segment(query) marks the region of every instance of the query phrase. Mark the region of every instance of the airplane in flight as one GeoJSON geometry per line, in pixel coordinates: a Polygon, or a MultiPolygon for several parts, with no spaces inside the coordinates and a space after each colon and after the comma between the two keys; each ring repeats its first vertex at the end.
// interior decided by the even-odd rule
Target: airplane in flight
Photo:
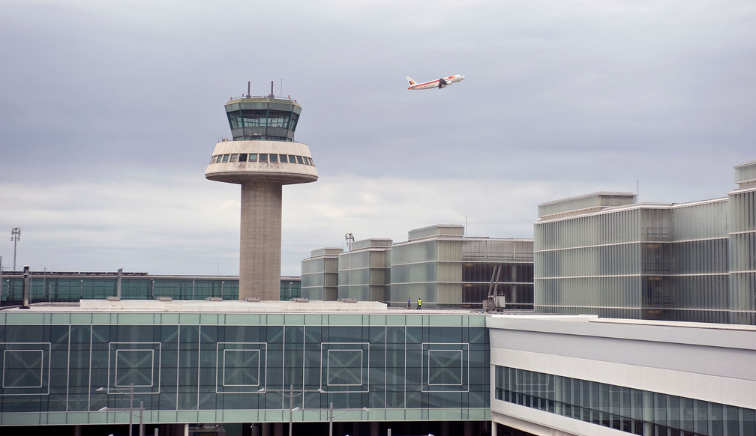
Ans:
{"type": "Polygon", "coordinates": [[[410,87],[408,87],[408,90],[422,90],[434,88],[444,88],[447,86],[465,79],[465,76],[459,75],[454,75],[423,83],[418,83],[409,77],[406,78],[409,83],[410,87]]]}

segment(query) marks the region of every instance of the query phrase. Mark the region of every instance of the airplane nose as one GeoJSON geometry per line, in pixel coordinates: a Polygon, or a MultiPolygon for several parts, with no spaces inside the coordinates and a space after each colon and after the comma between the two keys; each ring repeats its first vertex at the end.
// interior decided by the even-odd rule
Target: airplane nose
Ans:
{"type": "Polygon", "coordinates": [[[460,80],[464,80],[465,78],[465,76],[460,75],[460,80]]]}

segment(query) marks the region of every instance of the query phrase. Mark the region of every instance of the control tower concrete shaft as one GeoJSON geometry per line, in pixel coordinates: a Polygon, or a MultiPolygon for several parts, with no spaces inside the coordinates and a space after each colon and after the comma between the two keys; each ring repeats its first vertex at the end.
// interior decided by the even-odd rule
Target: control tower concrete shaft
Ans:
{"type": "Polygon", "coordinates": [[[277,97],[272,94],[264,97],[254,97],[249,95],[231,100],[224,105],[232,132],[233,140],[224,140],[216,144],[212,157],[205,173],[206,179],[241,185],[241,217],[239,299],[256,297],[264,300],[280,300],[282,185],[315,182],[318,177],[308,146],[293,140],[302,107],[292,99],[277,97]]]}

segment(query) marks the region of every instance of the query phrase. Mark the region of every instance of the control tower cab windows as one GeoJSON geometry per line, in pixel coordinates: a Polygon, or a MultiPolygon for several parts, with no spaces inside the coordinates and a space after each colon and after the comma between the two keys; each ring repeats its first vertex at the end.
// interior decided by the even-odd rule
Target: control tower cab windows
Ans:
{"type": "Polygon", "coordinates": [[[211,157],[210,164],[221,163],[248,163],[246,162],[253,163],[257,162],[266,163],[270,162],[275,163],[286,163],[313,166],[315,166],[311,158],[304,156],[277,154],[255,154],[233,154],[215,155],[211,157]]]}

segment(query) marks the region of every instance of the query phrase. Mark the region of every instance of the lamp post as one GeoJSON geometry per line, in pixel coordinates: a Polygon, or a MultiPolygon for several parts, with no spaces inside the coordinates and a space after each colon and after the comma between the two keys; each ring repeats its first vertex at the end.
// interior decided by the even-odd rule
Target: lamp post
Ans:
{"type": "MultiPolygon", "coordinates": [[[[115,391],[117,395],[118,393],[124,394],[128,393],[130,397],[128,409],[119,408],[119,409],[104,407],[98,410],[101,411],[129,411],[129,436],[132,436],[132,424],[133,404],[134,386],[132,382],[128,388],[109,388],[101,387],[95,390],[99,392],[106,391],[109,395],[111,391],[115,391]]],[[[143,402],[140,402],[140,436],[144,436],[143,433],[142,416],[143,402]]]]}
{"type": "MultiPolygon", "coordinates": [[[[322,389],[314,390],[302,390],[299,394],[294,394],[293,384],[290,384],[290,388],[287,395],[286,390],[267,390],[266,388],[262,388],[257,391],[259,393],[264,393],[268,392],[277,393],[281,393],[285,397],[289,397],[289,409],[290,413],[289,428],[289,436],[293,436],[293,412],[301,409],[299,407],[293,408],[293,400],[295,397],[302,396],[306,393],[310,392],[311,393],[317,392],[320,393],[326,393],[322,389]]],[[[303,407],[304,405],[304,398],[303,400],[303,407]]]]}
{"type": "MultiPolygon", "coordinates": [[[[333,402],[330,402],[328,411],[329,429],[329,436],[333,436],[333,421],[335,417],[338,417],[347,413],[354,411],[366,412],[370,412],[369,408],[365,407],[358,409],[340,409],[341,413],[334,415],[333,402]]],[[[316,411],[318,413],[322,416],[322,412],[316,411]]]]}
{"type": "Polygon", "coordinates": [[[21,230],[19,227],[15,227],[12,229],[11,236],[11,241],[14,242],[14,254],[13,271],[16,271],[16,253],[17,241],[20,240],[21,230]]]}

